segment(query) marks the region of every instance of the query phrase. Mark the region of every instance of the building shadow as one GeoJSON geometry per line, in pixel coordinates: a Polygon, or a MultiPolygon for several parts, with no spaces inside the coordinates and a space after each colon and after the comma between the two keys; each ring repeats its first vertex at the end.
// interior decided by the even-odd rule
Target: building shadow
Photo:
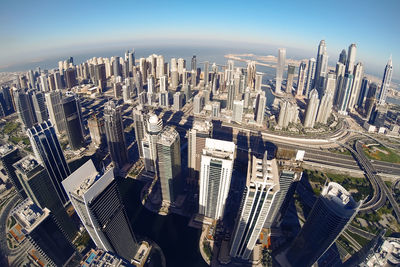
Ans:
{"type": "Polygon", "coordinates": [[[173,112],[169,110],[167,111],[163,114],[162,119],[163,123],[166,124],[166,123],[173,113],[173,112]]]}
{"type": "Polygon", "coordinates": [[[231,127],[227,127],[223,126],[221,121],[213,121],[213,138],[221,140],[229,141],[233,141],[233,130],[231,127]]]}

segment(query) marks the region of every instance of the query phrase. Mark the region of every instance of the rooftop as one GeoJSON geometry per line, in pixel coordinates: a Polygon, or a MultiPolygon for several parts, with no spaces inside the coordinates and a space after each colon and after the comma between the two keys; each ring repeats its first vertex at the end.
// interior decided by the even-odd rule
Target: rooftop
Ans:
{"type": "Polygon", "coordinates": [[[205,120],[203,121],[195,120],[193,123],[192,129],[198,131],[205,132],[209,132],[212,128],[212,123],[209,121],[205,120]]]}
{"type": "Polygon", "coordinates": [[[3,145],[1,146],[0,147],[0,156],[4,156],[14,150],[16,149],[13,146],[9,145],[3,145]]]}
{"type": "Polygon", "coordinates": [[[25,200],[15,207],[11,212],[25,230],[25,231],[29,233],[30,232],[36,227],[49,215],[50,211],[46,208],[42,209],[35,204],[29,199],[25,199],[25,200]]]}
{"type": "Polygon", "coordinates": [[[175,142],[176,139],[179,138],[179,134],[178,133],[173,127],[167,126],[162,130],[163,131],[159,133],[157,142],[166,145],[170,145],[175,142]]]}
{"type": "Polygon", "coordinates": [[[21,173],[26,174],[33,170],[39,166],[41,166],[37,160],[33,156],[29,155],[25,157],[13,164],[14,168],[15,168],[21,172],[21,173]]]}
{"type": "Polygon", "coordinates": [[[203,150],[203,155],[206,155],[220,158],[233,160],[236,146],[233,142],[214,139],[210,138],[206,138],[205,148],[203,150]]]}
{"type": "Polygon", "coordinates": [[[334,182],[330,182],[329,184],[324,187],[321,193],[321,197],[324,197],[325,202],[329,205],[329,207],[337,213],[342,216],[352,215],[354,210],[362,203],[356,203],[349,192],[343,187],[339,184],[334,182]]]}

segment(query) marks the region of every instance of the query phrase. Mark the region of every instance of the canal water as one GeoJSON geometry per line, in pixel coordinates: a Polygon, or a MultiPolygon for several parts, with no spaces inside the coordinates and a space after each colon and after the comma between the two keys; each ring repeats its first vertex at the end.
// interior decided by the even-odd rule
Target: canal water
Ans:
{"type": "MultiPolygon", "coordinates": [[[[199,239],[202,231],[188,226],[189,218],[174,214],[162,216],[149,211],[140,203],[140,191],[146,183],[131,179],[125,179],[120,181],[119,186],[128,216],[132,225],[133,230],[138,237],[142,236],[150,239],[159,245],[163,252],[166,260],[167,267],[178,267],[182,266],[189,267],[204,267],[208,266],[203,260],[199,251],[199,239]]],[[[160,260],[152,257],[152,261],[157,261],[151,266],[158,266],[154,264],[160,260]]]]}

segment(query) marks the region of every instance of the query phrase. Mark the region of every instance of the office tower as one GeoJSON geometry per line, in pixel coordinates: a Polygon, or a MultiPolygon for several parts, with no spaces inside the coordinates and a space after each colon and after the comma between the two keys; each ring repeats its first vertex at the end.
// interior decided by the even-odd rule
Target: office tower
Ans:
{"type": "Polygon", "coordinates": [[[307,66],[305,62],[301,62],[299,66],[299,71],[298,75],[297,86],[296,95],[299,96],[303,95],[304,87],[305,89],[306,77],[306,68],[307,66]]]}
{"type": "Polygon", "coordinates": [[[233,80],[234,68],[234,61],[232,60],[228,60],[227,65],[227,69],[225,71],[225,78],[226,84],[228,84],[233,80]]]}
{"type": "Polygon", "coordinates": [[[314,126],[317,115],[319,103],[320,102],[318,93],[316,89],[313,89],[310,93],[309,101],[308,103],[304,121],[304,127],[309,128],[313,128],[314,126]]]}
{"type": "Polygon", "coordinates": [[[266,99],[265,93],[264,91],[260,91],[257,95],[255,110],[255,115],[254,119],[258,125],[262,125],[263,123],[265,113],[266,99]]]}
{"type": "Polygon", "coordinates": [[[189,175],[190,179],[189,183],[194,184],[198,187],[198,181],[200,169],[201,161],[202,150],[203,150],[205,146],[206,138],[212,138],[213,126],[210,121],[202,121],[204,120],[199,121],[195,120],[191,129],[189,129],[188,136],[188,163],[189,175]]]}
{"type": "Polygon", "coordinates": [[[249,61],[247,64],[247,81],[246,86],[251,88],[255,88],[256,70],[256,62],[254,61],[249,61]]]}
{"type": "Polygon", "coordinates": [[[199,213],[207,217],[215,219],[220,219],[224,216],[224,211],[232,176],[233,163],[235,156],[235,144],[231,142],[207,138],[205,144],[201,158],[200,179],[199,208],[199,213]]]}
{"type": "Polygon", "coordinates": [[[173,109],[176,111],[178,111],[182,109],[183,105],[183,94],[182,96],[181,92],[177,92],[174,94],[173,101],[173,109]]]}
{"type": "Polygon", "coordinates": [[[235,226],[230,253],[232,257],[240,258],[248,260],[259,237],[262,229],[265,223],[270,227],[273,219],[276,215],[286,195],[287,190],[292,181],[286,181],[282,184],[280,180],[276,159],[271,160],[267,160],[267,151],[261,160],[254,155],[249,163],[249,167],[246,184],[235,226]],[[281,193],[283,184],[286,190],[281,193]]]}
{"type": "Polygon", "coordinates": [[[46,103],[49,115],[49,118],[56,130],[58,134],[66,132],[66,124],[64,112],[63,107],[63,99],[62,92],[59,90],[55,90],[57,91],[52,91],[45,94],[46,103]]]}
{"type": "Polygon", "coordinates": [[[121,106],[117,106],[113,99],[104,104],[104,121],[106,137],[110,156],[116,170],[120,170],[128,161],[128,157],[123,124],[121,112],[121,106]]]}
{"type": "Polygon", "coordinates": [[[15,105],[18,115],[20,121],[22,122],[26,129],[30,128],[37,122],[35,116],[34,117],[33,107],[28,94],[22,89],[15,89],[14,87],[13,91],[14,101],[15,105]]]}
{"type": "Polygon", "coordinates": [[[334,96],[334,105],[339,105],[340,98],[344,88],[343,87],[345,72],[345,65],[339,62],[336,65],[336,71],[335,69],[336,75],[336,84],[337,84],[334,96]]]}
{"type": "Polygon", "coordinates": [[[363,107],[364,109],[364,105],[366,98],[367,94],[370,83],[370,82],[367,77],[363,77],[361,84],[361,86],[359,96],[357,102],[357,107],[360,111],[363,107]]]}
{"type": "Polygon", "coordinates": [[[76,79],[76,70],[73,68],[68,68],[64,73],[65,80],[66,86],[69,90],[70,89],[78,84],[78,83],[76,79]]]}
{"type": "Polygon", "coordinates": [[[244,101],[242,100],[234,100],[232,116],[232,121],[233,121],[240,124],[242,121],[243,117],[243,113],[244,101]]]}
{"type": "Polygon", "coordinates": [[[163,128],[163,122],[155,114],[151,114],[148,118],[147,123],[147,134],[145,134],[142,144],[145,167],[147,171],[156,172],[155,166],[157,157],[157,139],[159,134],[163,128]]]}
{"type": "Polygon", "coordinates": [[[295,70],[295,66],[291,64],[289,64],[288,67],[287,78],[286,89],[286,93],[290,94],[292,93],[293,85],[294,74],[295,70]]]}
{"type": "Polygon", "coordinates": [[[143,158],[144,155],[143,152],[142,142],[144,138],[146,132],[145,117],[142,111],[136,108],[135,108],[132,113],[133,113],[134,126],[135,130],[135,136],[137,144],[139,154],[140,158],[143,158]]]}
{"type": "Polygon", "coordinates": [[[390,57],[387,63],[385,68],[383,77],[382,82],[381,88],[377,97],[378,103],[380,105],[381,105],[385,104],[387,95],[387,92],[390,87],[391,80],[392,76],[393,67],[392,62],[392,57],[390,57]]]}
{"type": "Polygon", "coordinates": [[[104,138],[104,119],[97,114],[93,114],[87,121],[91,139],[95,146],[99,147],[101,144],[104,138]]]}
{"type": "Polygon", "coordinates": [[[33,70],[29,70],[27,73],[28,78],[29,82],[29,86],[30,84],[29,88],[33,89],[37,87],[35,87],[36,83],[36,78],[33,72],[33,70]]]}
{"type": "Polygon", "coordinates": [[[193,110],[194,114],[200,114],[203,109],[204,105],[204,99],[202,95],[198,93],[194,98],[193,103],[193,110]]]}
{"type": "Polygon", "coordinates": [[[89,160],[67,178],[62,183],[74,208],[91,238],[97,247],[104,250],[113,252],[126,259],[131,260],[137,252],[137,242],[124,207],[112,169],[107,170],[104,174],[97,171],[92,161],[89,160]]]}
{"type": "Polygon", "coordinates": [[[259,73],[258,72],[255,76],[255,91],[261,91],[262,83],[263,74],[259,73]]]}
{"type": "Polygon", "coordinates": [[[206,61],[204,63],[204,85],[208,85],[209,83],[209,63],[210,62],[206,61]]]}
{"type": "Polygon", "coordinates": [[[346,115],[347,115],[348,106],[350,97],[352,84],[353,78],[353,74],[346,73],[344,77],[343,88],[341,92],[340,98],[338,102],[338,110],[339,114],[346,115]]]}
{"type": "Polygon", "coordinates": [[[297,123],[298,121],[299,112],[298,107],[296,103],[292,103],[286,100],[286,101],[281,102],[280,107],[280,111],[278,119],[278,126],[281,128],[285,128],[289,126],[289,124],[293,123],[297,123]]]}
{"type": "Polygon", "coordinates": [[[121,76],[120,58],[119,56],[115,56],[117,57],[114,57],[114,61],[112,63],[112,67],[113,75],[114,77],[121,76]]]}
{"type": "Polygon", "coordinates": [[[286,59],[286,49],[284,48],[279,48],[278,51],[278,59],[276,69],[276,80],[275,93],[280,94],[281,92],[281,88],[284,70],[285,63],[286,59]]]}
{"type": "Polygon", "coordinates": [[[169,108],[169,92],[167,91],[163,91],[159,93],[159,104],[160,106],[165,108],[169,108]]]}
{"type": "Polygon", "coordinates": [[[305,85],[305,89],[304,94],[307,99],[309,97],[309,93],[313,88],[314,80],[315,76],[315,72],[316,60],[313,58],[311,58],[308,62],[307,77],[305,85]]]}
{"type": "Polygon", "coordinates": [[[375,104],[370,115],[368,122],[368,123],[377,127],[378,129],[385,126],[385,123],[387,115],[388,107],[386,106],[381,105],[377,105],[375,104]]]}
{"type": "Polygon", "coordinates": [[[60,73],[61,72],[57,71],[54,74],[54,75],[56,90],[63,89],[63,86],[60,73]]]}
{"type": "Polygon", "coordinates": [[[361,85],[361,81],[363,74],[363,66],[360,62],[356,64],[354,68],[354,72],[352,88],[351,93],[349,100],[348,109],[352,112],[353,112],[356,106],[357,100],[358,98],[361,85]]]}
{"type": "Polygon", "coordinates": [[[64,231],[68,237],[72,239],[76,233],[77,229],[73,222],[65,210],[63,204],[58,197],[57,192],[45,168],[32,156],[26,156],[13,164],[13,167],[26,196],[28,196],[35,204],[41,208],[46,208],[50,209],[53,215],[60,226],[62,231],[64,231]]]}
{"type": "Polygon", "coordinates": [[[328,56],[326,52],[325,52],[321,55],[320,59],[320,63],[319,67],[320,67],[316,75],[318,74],[315,86],[315,88],[317,88],[319,95],[323,96],[323,88],[326,81],[326,79],[328,72],[328,56]]]}
{"type": "Polygon", "coordinates": [[[220,116],[220,102],[216,101],[212,102],[212,117],[215,118],[219,118],[220,116]]]}
{"type": "Polygon", "coordinates": [[[33,249],[30,249],[26,252],[29,254],[34,251],[40,254],[46,263],[39,260],[38,263],[47,266],[67,266],[75,254],[75,249],[70,241],[68,240],[55,221],[52,216],[52,211],[47,208],[41,208],[34,204],[30,199],[26,199],[15,207],[12,211],[13,216],[22,228],[21,231],[29,243],[33,244],[33,249]]]}
{"type": "Polygon", "coordinates": [[[2,85],[1,87],[0,85],[0,106],[2,114],[0,115],[5,116],[7,116],[13,113],[14,113],[14,108],[13,104],[12,95],[9,87],[7,86],[2,85]]]}
{"type": "Polygon", "coordinates": [[[32,91],[31,90],[30,95],[32,102],[33,105],[32,105],[36,120],[39,123],[41,123],[48,120],[49,118],[46,106],[44,93],[42,92],[36,91],[32,91]]]}
{"type": "Polygon", "coordinates": [[[366,97],[364,110],[364,114],[367,119],[369,119],[371,115],[374,105],[375,107],[376,101],[376,93],[378,89],[378,85],[375,83],[371,83],[368,90],[366,97]]]}
{"type": "Polygon", "coordinates": [[[122,85],[122,92],[123,102],[125,103],[129,103],[131,98],[131,90],[130,86],[125,84],[126,85],[122,85]]]}
{"type": "Polygon", "coordinates": [[[1,145],[3,146],[0,146],[0,161],[6,173],[9,180],[14,187],[21,199],[25,199],[27,196],[23,189],[23,188],[15,172],[15,168],[14,168],[13,164],[20,160],[22,156],[21,152],[16,148],[12,146],[5,145],[1,145]]]}
{"type": "Polygon", "coordinates": [[[347,55],[346,56],[346,51],[347,50],[343,49],[340,54],[339,57],[339,58],[338,62],[343,63],[341,64],[346,65],[347,55]]]}
{"type": "MultiPolygon", "coordinates": [[[[250,88],[246,88],[246,90],[245,90],[243,98],[244,98],[244,108],[247,109],[252,107],[250,107],[251,101],[251,95],[250,88]]],[[[258,97],[258,94],[262,92],[261,90],[256,92],[258,97]]]]}
{"type": "Polygon", "coordinates": [[[187,84],[183,84],[182,90],[184,94],[185,98],[185,103],[189,102],[190,101],[192,97],[191,86],[187,84]]]}
{"type": "Polygon", "coordinates": [[[174,90],[176,90],[179,84],[179,74],[177,70],[177,69],[176,65],[175,67],[171,69],[171,85],[174,90]]]}
{"type": "Polygon", "coordinates": [[[39,80],[40,90],[44,92],[45,92],[49,91],[49,87],[48,80],[46,75],[42,74],[43,75],[39,76],[39,80]]]}
{"type": "Polygon", "coordinates": [[[233,102],[235,99],[235,89],[233,79],[228,85],[227,83],[228,88],[228,92],[227,105],[227,110],[233,110],[233,102]]]}
{"type": "Polygon", "coordinates": [[[168,80],[166,76],[161,76],[160,79],[160,92],[164,92],[168,91],[168,80]]]}
{"type": "Polygon", "coordinates": [[[61,181],[67,177],[70,173],[70,171],[56,134],[55,130],[50,121],[48,121],[38,124],[27,130],[27,134],[30,140],[35,156],[39,161],[45,168],[50,178],[52,184],[61,203],[65,205],[68,201],[67,196],[61,185],[61,181]]]}
{"type": "Polygon", "coordinates": [[[191,69],[193,72],[193,70],[197,71],[196,54],[195,56],[194,54],[191,60],[191,69]]]}
{"type": "Polygon", "coordinates": [[[348,49],[348,56],[346,64],[346,68],[345,73],[348,73],[353,74],[355,61],[356,57],[356,44],[351,44],[348,49]]]}
{"type": "MultiPolygon", "coordinates": [[[[182,58],[178,58],[177,62],[178,66],[178,72],[180,76],[182,76],[184,74],[184,70],[186,67],[186,61],[182,58]]],[[[183,79],[182,78],[182,77],[179,78],[183,79]]]]}
{"type": "MultiPolygon", "coordinates": [[[[322,66],[326,63],[324,62],[323,61],[323,56],[324,54],[326,59],[326,45],[325,40],[321,40],[319,44],[318,49],[316,60],[315,77],[313,86],[312,90],[314,88],[318,88],[320,83],[320,77],[324,67],[322,66]]],[[[324,60],[327,61],[327,60],[328,59],[324,60]]]]}
{"type": "Polygon", "coordinates": [[[204,105],[209,105],[211,100],[211,91],[207,89],[204,89],[202,93],[203,93],[204,101],[204,105]]]}
{"type": "Polygon", "coordinates": [[[362,203],[356,203],[348,191],[338,184],[331,182],[324,187],[320,195],[316,201],[305,223],[297,236],[287,251],[278,255],[275,259],[283,266],[311,266],[326,252],[356,215],[362,203]]]}
{"type": "Polygon", "coordinates": [[[171,203],[175,202],[178,196],[182,189],[181,164],[180,145],[180,138],[178,133],[173,127],[167,126],[158,134],[157,141],[157,166],[158,176],[161,186],[162,200],[166,202],[171,203]]]}
{"type": "Polygon", "coordinates": [[[103,63],[104,64],[99,64],[95,66],[95,80],[96,85],[100,87],[101,89],[101,91],[103,91],[105,90],[107,85],[106,70],[105,64],[103,63]]]}
{"type": "Polygon", "coordinates": [[[72,150],[77,150],[83,147],[85,143],[84,137],[83,126],[83,122],[80,103],[78,96],[71,92],[63,98],[63,109],[65,118],[67,134],[70,146],[72,150]]]}
{"type": "Polygon", "coordinates": [[[48,84],[49,86],[49,90],[52,91],[56,90],[57,89],[56,86],[55,75],[53,72],[51,75],[50,73],[47,79],[48,84]]]}
{"type": "Polygon", "coordinates": [[[318,113],[316,118],[316,122],[323,124],[326,124],[328,120],[332,113],[333,101],[333,95],[331,92],[327,92],[322,98],[319,105],[318,109],[318,113]]]}
{"type": "Polygon", "coordinates": [[[336,90],[337,85],[336,82],[336,74],[332,72],[331,72],[329,73],[328,74],[325,83],[323,93],[324,91],[324,95],[328,93],[334,95],[336,90]]]}
{"type": "Polygon", "coordinates": [[[165,65],[164,57],[162,55],[158,55],[155,60],[156,62],[156,66],[155,64],[156,71],[155,76],[156,78],[160,78],[165,75],[164,65],[165,65]]]}

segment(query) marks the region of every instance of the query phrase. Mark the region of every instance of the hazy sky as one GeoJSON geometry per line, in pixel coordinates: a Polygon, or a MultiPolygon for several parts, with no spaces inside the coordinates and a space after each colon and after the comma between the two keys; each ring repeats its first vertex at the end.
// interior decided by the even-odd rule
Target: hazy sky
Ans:
{"type": "Polygon", "coordinates": [[[325,38],[331,62],[336,61],[342,48],[347,48],[352,43],[356,43],[358,48],[357,60],[363,62],[369,72],[382,72],[390,54],[393,54],[394,76],[400,77],[400,30],[400,1],[395,0],[331,1],[254,1],[250,0],[242,1],[209,0],[199,1],[100,1],[73,0],[61,1],[0,0],[0,66],[10,65],[26,61],[38,60],[57,55],[107,47],[126,45],[129,49],[137,44],[160,45],[164,43],[184,45],[198,44],[211,46],[216,45],[231,45],[232,47],[245,46],[250,49],[252,44],[281,47],[286,47],[290,55],[290,49],[295,47],[314,55],[320,40],[325,38]]]}

